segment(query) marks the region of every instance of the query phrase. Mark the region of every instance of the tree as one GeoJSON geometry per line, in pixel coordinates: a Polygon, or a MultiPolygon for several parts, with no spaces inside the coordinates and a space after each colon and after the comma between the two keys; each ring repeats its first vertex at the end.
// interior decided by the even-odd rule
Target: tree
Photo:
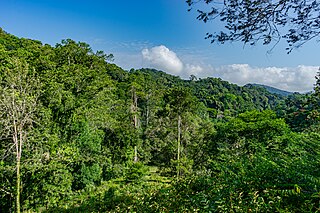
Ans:
{"type": "MultiPolygon", "coordinates": [[[[138,101],[137,91],[136,91],[139,87],[139,85],[134,82],[133,82],[131,86],[132,100],[131,107],[131,113],[133,117],[133,124],[135,132],[138,134],[138,130],[140,126],[140,122],[138,114],[139,114],[138,101]]],[[[134,161],[135,163],[138,162],[138,157],[137,144],[135,144],[134,147],[134,161]]],[[[134,142],[137,143],[137,142],[138,141],[134,142]]]]}
{"type": "Polygon", "coordinates": [[[114,87],[112,81],[106,71],[113,66],[106,62],[109,58],[102,52],[94,53],[88,44],[80,42],[76,43],[70,39],[63,40],[61,44],[57,44],[52,57],[54,64],[53,68],[44,70],[40,76],[43,83],[44,81],[44,92],[41,97],[44,106],[48,108],[51,113],[53,123],[52,130],[59,135],[59,147],[54,150],[60,149],[64,154],[65,159],[72,159],[68,169],[71,173],[73,177],[72,187],[77,190],[82,189],[90,185],[99,185],[104,174],[103,171],[109,167],[109,147],[105,146],[105,129],[110,128],[115,122],[112,110],[115,104],[114,87]]]}
{"type": "Polygon", "coordinates": [[[183,136],[182,123],[184,118],[188,112],[192,112],[195,111],[196,107],[196,101],[194,97],[192,96],[190,91],[183,88],[177,87],[179,88],[174,88],[169,90],[164,96],[164,100],[166,104],[164,112],[168,114],[168,117],[170,117],[175,120],[176,118],[177,120],[177,134],[176,138],[177,144],[177,177],[178,179],[181,173],[180,163],[181,159],[181,151],[182,149],[181,144],[181,140],[183,136]]]}
{"type": "Polygon", "coordinates": [[[207,33],[206,39],[210,39],[213,44],[213,42],[224,43],[227,41],[239,41],[247,44],[254,45],[261,41],[265,44],[277,43],[284,38],[288,44],[287,51],[290,52],[295,48],[299,48],[305,43],[315,38],[319,38],[320,32],[319,22],[320,16],[319,10],[320,8],[320,2],[315,0],[281,0],[277,1],[267,0],[227,0],[223,1],[205,0],[186,0],[190,10],[197,5],[201,2],[206,4],[211,9],[198,9],[198,14],[197,19],[206,23],[214,19],[219,19],[224,25],[225,30],[220,32],[211,33],[207,33]]]}
{"type": "Polygon", "coordinates": [[[7,141],[7,149],[5,157],[12,153],[15,155],[16,169],[16,212],[20,213],[21,176],[21,162],[23,150],[25,145],[28,141],[33,123],[35,122],[35,114],[37,107],[38,92],[36,86],[39,82],[32,76],[30,76],[30,70],[27,64],[14,58],[7,61],[9,62],[2,72],[2,78],[0,92],[0,120],[2,141],[3,140],[7,141]]]}
{"type": "Polygon", "coordinates": [[[276,114],[270,110],[262,111],[258,111],[254,110],[239,114],[236,118],[230,118],[228,122],[224,123],[225,122],[218,123],[216,127],[217,129],[217,134],[212,138],[214,142],[211,148],[213,154],[220,147],[229,146],[235,148],[233,151],[237,150],[239,155],[247,155],[254,154],[260,151],[261,147],[268,147],[268,149],[274,149],[274,146],[278,146],[279,144],[271,143],[272,139],[277,136],[281,136],[287,133],[289,129],[287,125],[283,119],[276,118],[276,114]]]}
{"type": "Polygon", "coordinates": [[[320,67],[319,70],[315,78],[316,78],[316,82],[314,90],[315,90],[315,95],[319,97],[320,99],[320,67]]]}

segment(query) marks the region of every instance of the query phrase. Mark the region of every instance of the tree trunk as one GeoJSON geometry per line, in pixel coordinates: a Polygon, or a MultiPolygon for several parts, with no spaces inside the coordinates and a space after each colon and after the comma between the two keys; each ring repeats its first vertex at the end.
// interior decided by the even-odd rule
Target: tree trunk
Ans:
{"type": "MultiPolygon", "coordinates": [[[[19,213],[20,213],[20,191],[21,177],[20,173],[21,161],[22,142],[23,144],[22,133],[23,131],[20,129],[18,124],[17,123],[19,113],[17,111],[17,105],[15,99],[13,99],[12,102],[12,110],[13,124],[12,129],[13,127],[13,132],[12,139],[16,149],[16,212],[19,213]]],[[[12,97],[14,97],[14,94],[12,94],[12,97]]]]}
{"type": "Polygon", "coordinates": [[[134,147],[134,161],[135,163],[138,162],[137,148],[136,144],[134,147]]]}
{"type": "Polygon", "coordinates": [[[178,119],[178,128],[177,143],[177,164],[178,162],[177,170],[177,179],[179,178],[180,174],[180,151],[181,147],[179,146],[181,146],[180,142],[181,138],[181,117],[179,114],[178,119]]]}
{"type": "MultiPolygon", "coordinates": [[[[133,115],[133,121],[135,130],[137,130],[139,126],[137,113],[138,109],[137,102],[137,97],[136,92],[134,87],[132,87],[132,107],[131,107],[133,115]]],[[[138,162],[137,145],[135,145],[134,148],[134,163],[138,162]]]]}
{"type": "Polygon", "coordinates": [[[149,124],[149,94],[145,97],[147,97],[147,101],[146,112],[146,130],[149,124]]]}
{"type": "Polygon", "coordinates": [[[16,168],[17,181],[16,184],[17,189],[16,190],[16,212],[19,213],[20,213],[20,159],[17,159],[16,168]]]}

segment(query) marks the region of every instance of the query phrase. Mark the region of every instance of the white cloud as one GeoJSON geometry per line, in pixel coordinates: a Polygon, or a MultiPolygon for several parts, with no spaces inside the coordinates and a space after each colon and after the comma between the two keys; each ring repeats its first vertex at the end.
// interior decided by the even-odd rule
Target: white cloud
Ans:
{"type": "Polygon", "coordinates": [[[315,76],[318,70],[318,66],[306,66],[302,65],[295,67],[267,67],[263,68],[259,67],[252,67],[247,64],[233,64],[231,65],[222,66],[216,69],[211,69],[211,71],[205,73],[212,76],[219,77],[223,79],[237,84],[242,85],[249,83],[256,83],[263,84],[275,87],[281,89],[289,91],[305,92],[313,90],[313,85],[315,82],[315,76]]]}
{"type": "Polygon", "coordinates": [[[143,59],[147,64],[147,66],[150,66],[154,68],[162,70],[175,75],[179,75],[183,69],[183,64],[179,58],[177,57],[176,53],[170,50],[165,46],[163,45],[159,45],[161,46],[156,46],[150,49],[143,49],[142,52],[143,59]]]}
{"type": "Polygon", "coordinates": [[[184,67],[184,71],[185,75],[189,75],[188,76],[192,75],[196,75],[196,76],[201,74],[204,70],[202,66],[199,65],[187,64],[184,67]]]}
{"type": "Polygon", "coordinates": [[[202,62],[198,63],[194,60],[183,58],[186,60],[181,60],[176,53],[170,50],[163,45],[147,49],[142,49],[143,66],[147,66],[168,72],[169,74],[178,75],[182,78],[188,79],[191,74],[201,78],[208,77],[218,77],[224,80],[240,85],[244,85],[250,83],[257,83],[275,87],[281,89],[294,92],[305,92],[312,91],[315,81],[315,77],[319,67],[317,66],[308,66],[302,65],[295,67],[253,67],[247,64],[234,64],[221,66],[216,68],[211,65],[202,62]],[[188,60],[188,64],[184,62],[188,60]]]}

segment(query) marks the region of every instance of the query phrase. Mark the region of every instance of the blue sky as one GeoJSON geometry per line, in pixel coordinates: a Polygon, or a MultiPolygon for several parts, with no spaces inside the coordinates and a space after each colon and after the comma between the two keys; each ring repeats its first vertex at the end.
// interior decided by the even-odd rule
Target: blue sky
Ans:
{"type": "Polygon", "coordinates": [[[77,41],[83,41],[91,45],[94,50],[102,50],[108,53],[113,53],[115,57],[115,63],[125,69],[147,67],[156,68],[187,79],[192,73],[198,77],[218,77],[240,85],[248,83],[261,83],[287,90],[303,92],[313,90],[314,78],[320,64],[318,53],[319,44],[315,41],[311,41],[301,48],[287,55],[285,49],[286,45],[283,41],[273,50],[272,54],[266,54],[272,47],[259,45],[252,47],[237,43],[221,45],[212,45],[209,41],[204,39],[206,33],[219,28],[219,23],[214,22],[205,24],[197,21],[195,11],[187,12],[188,7],[184,0],[86,0],[2,0],[0,10],[0,26],[6,31],[19,37],[35,39],[51,45],[58,43],[63,39],[70,38],[77,41]]]}

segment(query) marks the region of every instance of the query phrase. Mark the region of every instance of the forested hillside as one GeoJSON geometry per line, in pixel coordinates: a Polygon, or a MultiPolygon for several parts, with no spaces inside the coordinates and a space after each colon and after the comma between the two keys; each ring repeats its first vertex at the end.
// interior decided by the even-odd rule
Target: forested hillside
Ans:
{"type": "Polygon", "coordinates": [[[271,93],[276,94],[283,95],[281,96],[286,96],[293,95],[293,92],[290,92],[282,90],[269,86],[258,84],[248,84],[245,86],[249,86],[249,87],[253,85],[253,86],[260,87],[264,88],[271,93]]]}
{"type": "Polygon", "coordinates": [[[113,63],[113,55],[100,51],[94,52],[88,44],[67,39],[53,47],[34,40],[19,38],[0,29],[0,212],[60,212],[314,212],[319,211],[320,169],[320,84],[318,75],[315,91],[309,95],[295,94],[286,97],[270,93],[266,89],[253,86],[241,87],[216,78],[197,79],[194,75],[187,81],[154,69],[145,69],[125,71],[113,63]]]}

